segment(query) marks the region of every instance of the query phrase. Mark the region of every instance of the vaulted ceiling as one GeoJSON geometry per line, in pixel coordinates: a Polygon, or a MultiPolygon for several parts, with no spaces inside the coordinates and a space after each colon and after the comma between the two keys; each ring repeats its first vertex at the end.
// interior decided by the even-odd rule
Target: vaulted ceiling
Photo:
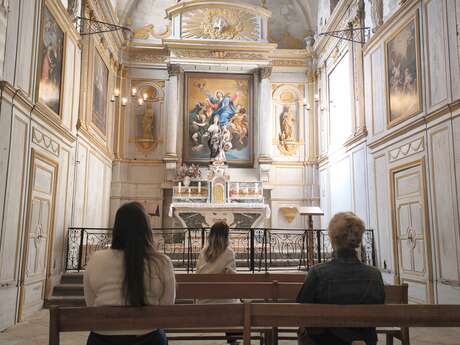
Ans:
{"type": "MultiPolygon", "coordinates": [[[[248,3],[254,5],[265,6],[272,12],[272,16],[269,22],[269,37],[272,42],[277,42],[279,48],[301,49],[305,47],[303,39],[316,30],[316,24],[318,8],[318,0],[240,0],[240,2],[248,3]]],[[[169,23],[165,16],[165,9],[177,3],[177,0],[111,0],[115,8],[121,23],[132,26],[134,30],[153,25],[153,31],[156,38],[164,37],[168,31],[169,23]]]]}

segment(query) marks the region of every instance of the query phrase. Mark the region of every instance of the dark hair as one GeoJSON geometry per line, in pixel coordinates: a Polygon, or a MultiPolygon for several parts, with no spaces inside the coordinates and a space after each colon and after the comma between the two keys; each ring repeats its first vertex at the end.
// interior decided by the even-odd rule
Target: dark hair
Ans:
{"type": "Polygon", "coordinates": [[[139,202],[131,202],[123,205],[119,208],[116,214],[114,223],[111,248],[124,251],[124,270],[123,293],[127,304],[134,306],[142,306],[146,305],[144,278],[146,264],[150,273],[149,261],[155,253],[150,222],[149,218],[145,211],[144,207],[139,202]]]}
{"type": "Polygon", "coordinates": [[[214,262],[225,250],[229,244],[229,227],[226,223],[222,222],[216,222],[211,228],[208,239],[208,244],[205,250],[204,256],[205,254],[206,261],[210,262],[214,262]]]}

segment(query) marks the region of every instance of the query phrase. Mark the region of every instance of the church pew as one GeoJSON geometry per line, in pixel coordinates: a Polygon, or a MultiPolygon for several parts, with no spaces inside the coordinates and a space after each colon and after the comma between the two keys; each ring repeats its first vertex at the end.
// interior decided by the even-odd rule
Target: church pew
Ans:
{"type": "Polygon", "coordinates": [[[248,273],[224,274],[190,274],[176,273],[175,276],[177,282],[182,283],[182,282],[187,283],[216,282],[270,282],[274,281],[285,282],[303,282],[305,279],[305,273],[254,273],[256,274],[248,273]]]}
{"type": "MultiPolygon", "coordinates": [[[[222,283],[214,282],[190,283],[178,283],[177,286],[176,298],[178,303],[192,303],[192,299],[247,299],[260,301],[283,302],[294,302],[303,283],[285,282],[272,281],[274,282],[226,282],[222,283]]],[[[385,304],[408,304],[408,287],[406,283],[402,285],[385,285],[385,304]]],[[[400,340],[403,345],[409,345],[409,329],[405,327],[393,329],[377,329],[377,333],[384,334],[386,338],[387,345],[393,344],[393,339],[396,338],[400,340]]],[[[277,330],[275,327],[273,336],[277,338],[279,333],[290,333],[296,330],[291,329],[283,329],[277,330]]],[[[278,339],[287,340],[291,340],[296,337],[290,336],[282,336],[278,339]]]]}
{"type": "Polygon", "coordinates": [[[242,329],[244,325],[244,304],[222,304],[220,305],[176,305],[139,307],[90,307],[62,308],[54,307],[50,308],[49,345],[60,345],[60,333],[64,332],[93,331],[136,330],[145,330],[161,328],[165,329],[190,328],[208,329],[212,328],[225,329],[242,329]]]}
{"type": "Polygon", "coordinates": [[[264,303],[256,304],[247,303],[242,304],[154,306],[138,308],[130,307],[106,307],[50,308],[50,314],[49,345],[60,345],[60,333],[67,332],[87,331],[140,330],[162,328],[171,329],[187,327],[192,328],[224,328],[232,329],[239,328],[244,330],[244,345],[250,345],[251,337],[251,332],[254,328],[293,327],[448,327],[460,327],[460,305],[332,305],[281,303],[264,303]]]}

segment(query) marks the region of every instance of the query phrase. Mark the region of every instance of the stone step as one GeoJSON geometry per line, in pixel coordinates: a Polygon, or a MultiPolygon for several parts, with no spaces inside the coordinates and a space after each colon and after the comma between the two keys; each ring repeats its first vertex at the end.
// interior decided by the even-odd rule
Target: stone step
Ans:
{"type": "Polygon", "coordinates": [[[53,291],[53,295],[54,297],[61,296],[83,296],[84,292],[83,285],[82,283],[78,284],[71,284],[65,283],[67,284],[59,284],[54,287],[53,291]]]}
{"type": "Polygon", "coordinates": [[[52,297],[45,299],[44,307],[46,308],[55,307],[53,306],[60,307],[78,307],[85,306],[86,304],[83,296],[61,296],[57,297],[52,297]]]}
{"type": "Polygon", "coordinates": [[[61,278],[61,284],[83,284],[83,272],[80,272],[76,273],[64,273],[61,278]]]}

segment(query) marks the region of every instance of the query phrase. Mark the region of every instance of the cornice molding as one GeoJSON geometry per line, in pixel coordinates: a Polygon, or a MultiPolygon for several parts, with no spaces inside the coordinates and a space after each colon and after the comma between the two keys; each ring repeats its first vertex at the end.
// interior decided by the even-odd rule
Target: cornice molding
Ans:
{"type": "Polygon", "coordinates": [[[198,8],[223,7],[230,7],[243,9],[252,13],[263,16],[267,18],[271,17],[272,13],[271,11],[267,9],[262,7],[236,1],[230,0],[216,0],[212,1],[198,0],[192,0],[185,2],[181,2],[166,9],[166,17],[169,18],[180,13],[198,8]]]}

